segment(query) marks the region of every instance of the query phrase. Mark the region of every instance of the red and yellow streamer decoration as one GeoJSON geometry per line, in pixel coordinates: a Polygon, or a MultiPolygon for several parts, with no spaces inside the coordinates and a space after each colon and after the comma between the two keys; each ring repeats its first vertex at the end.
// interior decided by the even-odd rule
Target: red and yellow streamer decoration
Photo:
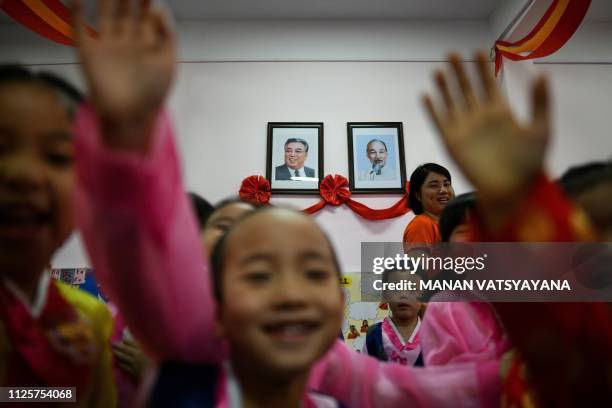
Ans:
{"type": "MultiPolygon", "coordinates": [[[[74,35],[71,23],[71,11],[59,0],[0,0],[0,10],[2,10],[16,21],[42,36],[57,43],[65,45],[74,46],[74,35]]],[[[95,34],[94,30],[88,27],[90,34],[95,34]]]]}
{"type": "Polygon", "coordinates": [[[527,36],[515,42],[510,42],[499,40],[495,42],[495,74],[501,69],[503,57],[516,61],[545,57],[557,51],[571,38],[583,20],[592,0],[554,0],[545,14],[527,36]]]}

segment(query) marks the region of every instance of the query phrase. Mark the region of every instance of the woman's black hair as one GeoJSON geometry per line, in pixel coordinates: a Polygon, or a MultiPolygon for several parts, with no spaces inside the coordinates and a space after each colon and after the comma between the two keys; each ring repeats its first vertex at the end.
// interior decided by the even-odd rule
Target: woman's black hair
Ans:
{"type": "Polygon", "coordinates": [[[450,201],[444,209],[439,220],[439,229],[441,237],[441,242],[448,242],[451,234],[456,227],[462,224],[466,221],[469,212],[475,208],[476,202],[476,195],[473,191],[469,193],[461,194],[450,201]]]}
{"type": "Polygon", "coordinates": [[[586,191],[604,182],[608,182],[612,181],[612,161],[603,162],[591,162],[569,168],[560,178],[559,183],[567,195],[571,197],[575,197],[586,191]]]}
{"type": "Polygon", "coordinates": [[[419,192],[428,174],[432,172],[445,176],[451,182],[451,176],[449,171],[444,167],[435,163],[426,163],[417,167],[412,173],[410,179],[408,205],[415,215],[422,214],[424,210],[421,202],[417,197],[417,192],[419,192]]]}
{"type": "Polygon", "coordinates": [[[66,108],[70,118],[74,117],[77,108],[83,100],[83,94],[75,87],[65,80],[52,73],[43,71],[37,72],[23,66],[13,65],[0,65],[0,85],[17,82],[37,84],[48,88],[56,92],[56,93],[66,108]]]}
{"type": "Polygon", "coordinates": [[[192,192],[189,192],[188,195],[193,209],[196,215],[198,221],[199,229],[202,230],[211,214],[214,212],[214,208],[212,204],[196,193],[192,192]]]}
{"type": "MultiPolygon", "coordinates": [[[[214,295],[217,302],[222,302],[222,289],[221,285],[222,279],[222,275],[225,265],[225,251],[229,237],[231,236],[236,227],[250,218],[264,212],[275,211],[293,211],[297,213],[297,211],[281,207],[265,206],[255,207],[255,210],[245,214],[235,222],[225,234],[224,233],[214,246],[211,252],[210,261],[213,290],[214,295]]],[[[331,241],[325,232],[321,230],[331,250],[333,264],[338,274],[338,278],[340,278],[341,272],[340,265],[338,261],[336,253],[331,241]]]]}

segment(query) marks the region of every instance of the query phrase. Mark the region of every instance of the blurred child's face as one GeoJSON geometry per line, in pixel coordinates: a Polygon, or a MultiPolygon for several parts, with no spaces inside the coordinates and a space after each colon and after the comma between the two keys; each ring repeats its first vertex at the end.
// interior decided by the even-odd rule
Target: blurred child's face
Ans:
{"type": "Polygon", "coordinates": [[[272,210],[255,215],[241,223],[230,233],[224,255],[226,260],[222,276],[222,302],[219,312],[220,330],[229,339],[233,360],[240,359],[241,363],[256,364],[265,374],[282,375],[303,373],[328,349],[336,338],[341,326],[344,301],[331,248],[318,226],[306,216],[285,210],[272,210]]]}
{"type": "Polygon", "coordinates": [[[449,237],[449,243],[463,243],[468,242],[469,232],[469,223],[465,222],[456,226],[453,230],[449,237]]]}
{"type": "Polygon", "coordinates": [[[213,213],[208,220],[201,234],[202,241],[207,253],[211,252],[214,246],[218,241],[236,221],[246,213],[255,210],[249,203],[235,202],[227,205],[213,212],[213,213]]]}
{"type": "Polygon", "coordinates": [[[603,242],[612,242],[612,206],[610,203],[612,200],[612,181],[602,182],[574,197],[574,200],[587,214],[600,235],[603,242]]]}
{"type": "Polygon", "coordinates": [[[49,263],[53,253],[68,236],[73,227],[72,195],[74,182],[73,167],[73,146],[71,134],[71,121],[64,105],[53,91],[41,85],[18,82],[11,82],[0,85],[0,264],[2,269],[25,270],[49,263]]]}
{"type": "MultiPolygon", "coordinates": [[[[389,301],[388,303],[393,317],[400,320],[409,320],[414,318],[418,313],[422,303],[417,299],[420,295],[420,291],[406,291],[388,291],[385,295],[389,301]]],[[[389,273],[387,282],[398,283],[405,279],[418,283],[421,278],[417,275],[412,275],[408,272],[397,271],[389,273]]]]}

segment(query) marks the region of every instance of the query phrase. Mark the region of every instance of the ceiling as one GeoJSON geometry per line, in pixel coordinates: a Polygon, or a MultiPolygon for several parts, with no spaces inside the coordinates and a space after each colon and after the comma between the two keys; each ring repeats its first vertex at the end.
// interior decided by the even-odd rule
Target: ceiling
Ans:
{"type": "MultiPolygon", "coordinates": [[[[169,5],[178,20],[199,19],[488,19],[496,8],[511,0],[307,0],[158,0],[169,5]]],[[[612,0],[593,0],[586,19],[590,21],[605,21],[612,22],[612,0]]],[[[89,12],[86,14],[93,15],[95,0],[83,0],[89,12]]],[[[0,12],[0,23],[8,23],[13,21],[8,16],[0,12]]]]}
{"type": "Polygon", "coordinates": [[[591,21],[603,21],[612,22],[612,1],[608,0],[592,0],[591,5],[587,14],[586,20],[591,21]]]}
{"type": "Polygon", "coordinates": [[[411,18],[444,19],[486,19],[503,0],[307,0],[206,0],[202,1],[182,0],[166,0],[173,10],[178,19],[238,19],[255,18],[260,19],[275,18],[325,19],[348,18],[362,19],[411,18]]]}

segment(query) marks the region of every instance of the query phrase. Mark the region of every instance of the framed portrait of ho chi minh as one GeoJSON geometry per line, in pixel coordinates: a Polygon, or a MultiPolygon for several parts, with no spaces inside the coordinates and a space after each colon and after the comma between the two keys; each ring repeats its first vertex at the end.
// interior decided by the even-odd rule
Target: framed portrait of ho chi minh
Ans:
{"type": "Polygon", "coordinates": [[[353,193],[371,193],[375,194],[396,193],[401,194],[405,192],[406,176],[402,122],[348,122],[347,126],[350,188],[353,193]]]}
{"type": "Polygon", "coordinates": [[[268,122],[268,130],[266,172],[266,177],[270,183],[272,192],[287,194],[319,194],[319,184],[323,176],[323,123],[317,122],[305,122],[301,123],[285,122],[268,122]]]}

